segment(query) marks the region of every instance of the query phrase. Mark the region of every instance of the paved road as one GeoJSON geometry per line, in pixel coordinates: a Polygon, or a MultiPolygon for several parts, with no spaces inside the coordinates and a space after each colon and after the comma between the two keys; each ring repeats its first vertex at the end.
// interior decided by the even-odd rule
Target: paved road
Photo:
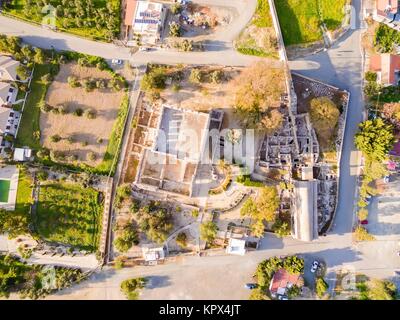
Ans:
{"type": "Polygon", "coordinates": [[[351,96],[347,119],[340,169],[339,204],[334,225],[331,232],[337,234],[345,234],[350,232],[352,227],[352,215],[355,191],[356,189],[356,176],[360,161],[359,153],[354,146],[354,136],[357,130],[359,124],[363,119],[363,114],[364,104],[362,94],[362,60],[360,39],[362,30],[360,29],[361,21],[360,17],[361,13],[361,0],[352,1],[357,14],[355,23],[356,29],[350,31],[335,45],[328,51],[303,59],[290,62],[291,69],[299,73],[322,81],[346,90],[350,92],[351,96]]]}
{"type": "MultiPolygon", "coordinates": [[[[249,292],[243,289],[243,283],[251,280],[251,276],[258,262],[274,255],[301,253],[322,259],[328,264],[329,284],[335,283],[335,270],[345,267],[352,268],[372,276],[389,277],[398,266],[392,262],[378,261],[374,255],[363,255],[351,242],[351,231],[357,168],[360,160],[353,143],[353,139],[358,124],[362,119],[363,106],[362,91],[362,60],[360,50],[360,18],[356,17],[356,29],[352,30],[331,49],[308,58],[290,62],[291,68],[297,72],[348,90],[351,94],[342,158],[340,167],[341,171],[339,205],[333,229],[327,236],[311,243],[303,243],[290,239],[280,240],[268,234],[263,240],[260,249],[243,257],[229,256],[205,257],[187,257],[168,265],[152,267],[139,267],[116,272],[110,269],[94,276],[92,280],[81,284],[73,289],[66,290],[60,295],[49,298],[82,299],[120,299],[119,282],[126,278],[136,276],[149,276],[153,279],[150,288],[145,290],[142,298],[149,299],[175,298],[214,299],[224,298],[235,299],[246,299],[249,292]]],[[[248,57],[235,53],[230,46],[221,46],[215,51],[200,53],[177,53],[162,51],[135,54],[132,58],[127,49],[80,39],[64,34],[58,34],[18,22],[0,16],[0,29],[4,33],[20,35],[29,43],[46,47],[53,45],[56,49],[75,50],[108,58],[132,59],[135,64],[143,64],[147,62],[174,63],[174,62],[189,63],[236,65],[246,65],[254,61],[254,57],[248,57]]],[[[354,0],[353,4],[357,13],[361,15],[361,0],[354,0]]],[[[244,27],[246,18],[242,20],[240,28],[244,27]]],[[[250,4],[256,3],[252,0],[250,4]]]]}

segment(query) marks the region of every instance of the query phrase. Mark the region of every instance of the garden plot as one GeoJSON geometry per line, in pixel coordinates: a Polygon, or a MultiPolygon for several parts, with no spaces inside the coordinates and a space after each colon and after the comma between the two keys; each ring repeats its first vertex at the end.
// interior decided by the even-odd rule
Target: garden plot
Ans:
{"type": "Polygon", "coordinates": [[[62,156],[60,160],[67,162],[78,162],[93,166],[100,164],[104,157],[115,120],[124,97],[124,91],[116,92],[107,87],[102,89],[95,88],[89,91],[82,86],[73,88],[67,81],[73,77],[83,83],[89,79],[101,81],[105,84],[109,83],[112,78],[110,73],[96,68],[80,66],[76,63],[70,63],[61,66],[60,71],[51,85],[46,96],[46,103],[54,109],[62,106],[63,111],[56,113],[52,110],[48,112],[42,112],[40,117],[41,143],[45,148],[59,152],[62,156]]]}

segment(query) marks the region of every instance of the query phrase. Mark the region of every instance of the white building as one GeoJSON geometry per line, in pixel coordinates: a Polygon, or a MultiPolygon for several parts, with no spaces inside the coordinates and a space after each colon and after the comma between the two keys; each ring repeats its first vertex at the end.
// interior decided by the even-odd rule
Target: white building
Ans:
{"type": "Polygon", "coordinates": [[[163,30],[165,22],[167,10],[163,4],[149,1],[144,1],[128,0],[125,12],[125,19],[126,33],[128,45],[136,45],[135,37],[139,36],[141,45],[142,44],[156,45],[161,39],[161,34],[163,30]]]}

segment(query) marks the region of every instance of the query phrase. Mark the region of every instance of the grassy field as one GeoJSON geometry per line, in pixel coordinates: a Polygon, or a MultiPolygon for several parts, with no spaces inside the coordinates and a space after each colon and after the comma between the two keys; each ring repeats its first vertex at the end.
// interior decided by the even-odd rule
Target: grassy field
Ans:
{"type": "Polygon", "coordinates": [[[99,192],[91,188],[84,188],[76,184],[60,183],[45,184],[41,186],[40,191],[36,222],[37,229],[39,233],[44,239],[67,244],[93,252],[97,249],[101,230],[102,205],[98,203],[98,198],[99,192]]]}
{"type": "Polygon", "coordinates": [[[314,42],[322,39],[322,33],[320,28],[321,20],[322,18],[329,30],[333,30],[339,27],[344,17],[344,13],[343,8],[347,0],[315,0],[311,1],[297,0],[275,0],[276,7],[285,43],[287,45],[301,44],[314,42]]]}
{"type": "Polygon", "coordinates": [[[17,192],[16,205],[15,212],[28,215],[29,213],[30,206],[32,202],[32,196],[31,198],[33,182],[31,175],[28,173],[26,169],[22,168],[20,168],[19,175],[18,188],[17,192]]]}
{"type": "Polygon", "coordinates": [[[246,28],[240,35],[236,41],[235,46],[238,52],[243,54],[264,57],[278,58],[278,55],[276,45],[276,34],[273,25],[268,0],[258,0],[258,2],[255,14],[252,20],[246,28]]]}
{"type": "Polygon", "coordinates": [[[111,170],[113,175],[116,167],[117,161],[113,164],[114,157],[119,154],[120,150],[120,142],[124,127],[125,120],[128,114],[129,106],[129,97],[127,93],[123,99],[121,105],[117,118],[113,126],[106,152],[103,159],[102,163],[96,167],[96,171],[106,174],[108,174],[111,170]]]}
{"type": "Polygon", "coordinates": [[[55,66],[50,64],[43,65],[35,65],[34,75],[31,84],[31,91],[28,95],[21,121],[16,142],[17,146],[28,146],[35,149],[40,149],[40,140],[34,138],[34,132],[40,132],[39,117],[40,119],[40,103],[45,100],[47,90],[49,85],[47,85],[41,81],[41,77],[46,74],[51,72],[55,66]]]}
{"type": "Polygon", "coordinates": [[[55,14],[55,24],[59,30],[65,31],[80,36],[90,38],[96,40],[104,40],[109,41],[118,35],[120,27],[120,0],[93,0],[93,7],[89,6],[85,0],[69,1],[69,7],[64,7],[61,0],[53,0],[47,1],[50,5],[54,7],[54,13],[48,11],[43,14],[42,9],[44,5],[42,0],[12,0],[10,5],[5,6],[5,12],[11,15],[31,22],[42,23],[44,17],[55,14]],[[81,18],[75,19],[79,13],[81,14],[81,18]]]}

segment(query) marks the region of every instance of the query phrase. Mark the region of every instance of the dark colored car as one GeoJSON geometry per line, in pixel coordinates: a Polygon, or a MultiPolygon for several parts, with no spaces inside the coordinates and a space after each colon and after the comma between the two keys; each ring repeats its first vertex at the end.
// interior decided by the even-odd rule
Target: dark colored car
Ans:
{"type": "Polygon", "coordinates": [[[367,225],[368,224],[368,220],[362,220],[360,223],[363,225],[367,225]]]}
{"type": "Polygon", "coordinates": [[[245,283],[245,288],[248,289],[253,289],[257,288],[257,284],[253,283],[247,283],[246,285],[245,283]]]}

